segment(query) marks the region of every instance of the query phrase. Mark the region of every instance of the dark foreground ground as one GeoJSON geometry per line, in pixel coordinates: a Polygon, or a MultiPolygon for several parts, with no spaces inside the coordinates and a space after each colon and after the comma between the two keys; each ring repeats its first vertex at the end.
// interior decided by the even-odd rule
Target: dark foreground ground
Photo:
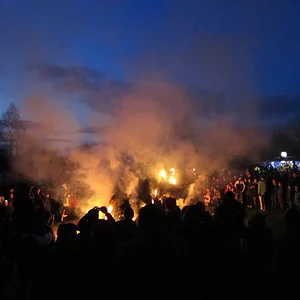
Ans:
{"type": "MultiPolygon", "coordinates": [[[[285,218],[285,213],[281,211],[266,211],[262,213],[266,215],[267,225],[272,231],[273,232],[275,239],[285,228],[285,221],[284,216],[285,218]]],[[[245,225],[248,225],[248,222],[251,217],[256,213],[256,211],[252,209],[246,209],[245,225]]],[[[212,214],[214,208],[209,207],[207,210],[212,214]]]]}
{"type": "MultiPolygon", "coordinates": [[[[263,213],[266,215],[267,222],[267,226],[271,229],[273,233],[275,238],[285,229],[285,213],[281,211],[267,211],[263,213]]],[[[245,224],[248,225],[248,221],[254,213],[256,212],[250,209],[246,211],[247,214],[245,220],[245,224]]]]}
{"type": "MultiPolygon", "coordinates": [[[[273,233],[275,238],[285,229],[284,213],[280,211],[266,211],[268,212],[263,212],[266,214],[268,227],[272,230],[273,233]]],[[[7,290],[5,299],[9,300],[13,300],[16,299],[16,288],[18,285],[18,279],[16,275],[17,274],[14,274],[12,280],[12,281],[7,290]]],[[[245,224],[247,225],[249,220],[254,213],[255,215],[255,211],[250,209],[247,209],[246,213],[247,213],[245,220],[245,224]]],[[[58,226],[62,223],[58,223],[53,226],[53,229],[56,236],[58,226]]],[[[208,210],[211,214],[213,212],[213,208],[208,208],[208,210]]],[[[79,220],[73,220],[72,222],[76,224],[79,220]]],[[[1,295],[0,298],[2,298],[1,295]]]]}

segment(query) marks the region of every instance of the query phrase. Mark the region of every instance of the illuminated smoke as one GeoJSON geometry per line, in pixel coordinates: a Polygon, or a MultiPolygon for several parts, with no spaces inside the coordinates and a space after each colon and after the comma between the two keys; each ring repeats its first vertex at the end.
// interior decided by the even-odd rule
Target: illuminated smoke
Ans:
{"type": "MultiPolygon", "coordinates": [[[[198,112],[201,105],[201,98],[198,104],[187,97],[184,90],[169,84],[146,83],[136,85],[134,89],[127,91],[116,99],[106,112],[111,115],[111,120],[95,137],[101,144],[85,149],[74,148],[68,150],[67,157],[76,166],[69,177],[73,182],[77,181],[88,185],[92,192],[80,200],[84,211],[94,206],[107,205],[112,195],[118,189],[132,196],[132,202],[135,206],[137,199],[137,187],[140,179],[150,178],[167,180],[171,184],[177,184],[179,179],[174,169],[197,170],[198,174],[205,175],[214,170],[219,170],[227,166],[233,155],[246,154],[255,154],[254,150],[261,147],[263,138],[257,136],[257,132],[251,129],[246,132],[236,126],[235,119],[231,115],[215,117],[209,120],[199,116],[198,112]]],[[[39,129],[28,135],[27,145],[30,149],[26,157],[16,162],[16,167],[19,172],[34,180],[44,181],[58,174],[62,178],[66,172],[65,165],[61,164],[56,151],[48,149],[46,140],[43,145],[37,141],[50,137],[61,135],[70,138],[73,142],[78,144],[80,138],[74,133],[79,127],[70,111],[58,102],[54,102],[40,95],[29,99],[25,104],[28,116],[42,125],[39,129]]],[[[189,193],[191,198],[193,191],[192,186],[189,193]]],[[[158,187],[150,186],[153,190],[158,187]]],[[[99,102],[103,101],[99,95],[99,102]]]]}

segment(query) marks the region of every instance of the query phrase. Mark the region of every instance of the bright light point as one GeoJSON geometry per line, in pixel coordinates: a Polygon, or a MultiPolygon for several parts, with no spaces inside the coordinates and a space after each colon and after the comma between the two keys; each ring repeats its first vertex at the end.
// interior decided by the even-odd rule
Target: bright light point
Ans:
{"type": "Polygon", "coordinates": [[[156,188],[154,191],[154,197],[157,197],[158,193],[156,188]]]}
{"type": "Polygon", "coordinates": [[[175,185],[176,183],[176,178],[173,176],[172,175],[169,179],[169,183],[175,185]]]}
{"type": "Polygon", "coordinates": [[[154,204],[154,200],[152,199],[151,203],[154,204]]]}
{"type": "Polygon", "coordinates": [[[161,170],[160,173],[160,177],[164,179],[165,180],[167,176],[167,174],[165,170],[161,170]]]}
{"type": "Polygon", "coordinates": [[[193,169],[194,173],[196,170],[194,167],[193,169]]]}
{"type": "Polygon", "coordinates": [[[281,152],[281,157],[286,158],[287,156],[287,152],[281,152]]]}
{"type": "Polygon", "coordinates": [[[107,210],[109,214],[110,213],[113,211],[113,206],[111,205],[109,205],[107,210]]]}
{"type": "Polygon", "coordinates": [[[173,176],[174,174],[175,176],[175,168],[171,168],[170,170],[173,176]]]}

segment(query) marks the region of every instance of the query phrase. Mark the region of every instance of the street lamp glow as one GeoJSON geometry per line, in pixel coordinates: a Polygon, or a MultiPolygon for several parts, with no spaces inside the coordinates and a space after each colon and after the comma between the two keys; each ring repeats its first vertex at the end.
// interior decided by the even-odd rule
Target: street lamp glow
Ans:
{"type": "Polygon", "coordinates": [[[286,158],[287,156],[287,152],[281,152],[281,156],[282,158],[286,158]]]}

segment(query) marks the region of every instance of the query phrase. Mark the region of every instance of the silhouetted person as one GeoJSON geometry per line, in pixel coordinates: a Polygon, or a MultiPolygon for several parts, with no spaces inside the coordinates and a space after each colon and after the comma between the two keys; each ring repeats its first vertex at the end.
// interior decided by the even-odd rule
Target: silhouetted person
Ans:
{"type": "Polygon", "coordinates": [[[115,228],[119,241],[123,241],[127,239],[133,238],[135,235],[137,228],[136,224],[133,220],[134,216],[134,212],[132,208],[130,207],[126,207],[124,211],[124,220],[116,222],[115,224],[115,228]]]}
{"type": "Polygon", "coordinates": [[[134,238],[120,245],[117,251],[116,257],[113,263],[112,283],[111,287],[118,286],[114,291],[111,299],[116,299],[125,295],[130,296],[131,299],[149,298],[174,299],[178,299],[184,295],[185,291],[175,288],[178,286],[185,283],[186,276],[183,275],[185,264],[181,262],[185,260],[187,254],[185,244],[181,242],[169,233],[168,229],[165,225],[165,218],[163,212],[157,207],[151,204],[141,208],[139,217],[137,234],[134,238]]]}
{"type": "Polygon", "coordinates": [[[40,211],[45,209],[45,206],[42,197],[40,193],[41,191],[39,187],[35,186],[32,189],[31,196],[32,202],[35,209],[35,210],[40,211]]]}
{"type": "Polygon", "coordinates": [[[251,293],[253,293],[253,297],[256,297],[260,299],[265,299],[268,295],[270,285],[272,282],[272,267],[274,251],[274,241],[272,233],[266,226],[266,216],[261,213],[257,213],[251,217],[248,223],[249,229],[247,233],[247,237],[244,244],[244,248],[246,252],[247,256],[247,268],[253,279],[252,284],[251,293]]]}

